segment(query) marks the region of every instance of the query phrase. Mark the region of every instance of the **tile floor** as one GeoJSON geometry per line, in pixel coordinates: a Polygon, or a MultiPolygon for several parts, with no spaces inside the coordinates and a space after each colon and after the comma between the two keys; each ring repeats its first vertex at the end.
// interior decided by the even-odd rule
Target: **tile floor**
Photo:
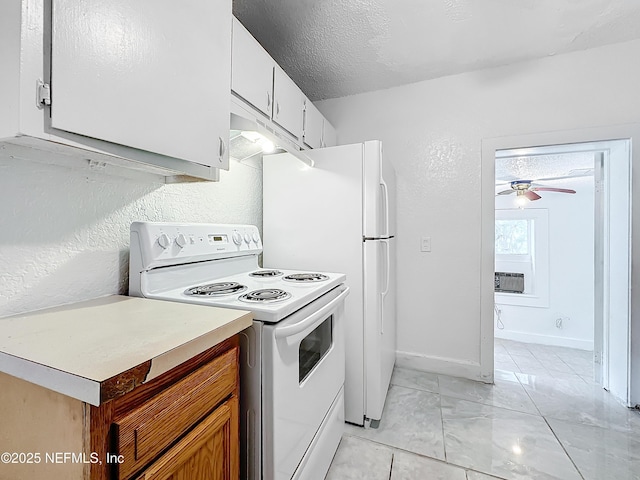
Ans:
{"type": "Polygon", "coordinates": [[[606,392],[593,383],[592,353],[568,348],[537,345],[495,339],[495,385],[488,385],[463,379],[399,368],[395,369],[379,429],[365,429],[348,425],[325,480],[460,480],[531,479],[640,480],[640,412],[623,407],[606,392]]]}

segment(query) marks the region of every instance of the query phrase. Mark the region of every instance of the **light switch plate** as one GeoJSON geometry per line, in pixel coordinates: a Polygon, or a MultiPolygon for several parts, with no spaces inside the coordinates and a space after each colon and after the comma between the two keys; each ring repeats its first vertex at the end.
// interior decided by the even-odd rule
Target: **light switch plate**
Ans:
{"type": "Polygon", "coordinates": [[[421,252],[431,252],[431,237],[422,237],[421,240],[421,252]]]}

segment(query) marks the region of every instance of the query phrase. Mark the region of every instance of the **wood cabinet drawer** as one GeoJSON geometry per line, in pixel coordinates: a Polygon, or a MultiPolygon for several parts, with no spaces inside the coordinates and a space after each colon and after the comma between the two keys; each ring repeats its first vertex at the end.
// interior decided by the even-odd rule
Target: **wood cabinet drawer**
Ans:
{"type": "Polygon", "coordinates": [[[239,475],[238,424],[239,403],[238,398],[234,396],[215,410],[150,466],[135,480],[165,480],[170,479],[193,480],[219,480],[238,479],[239,475]]]}
{"type": "Polygon", "coordinates": [[[238,373],[238,349],[235,347],[168,388],[124,417],[114,422],[114,433],[118,454],[124,455],[124,462],[119,465],[118,478],[124,480],[151,461],[163,450],[181,436],[236,390],[238,373]]]}

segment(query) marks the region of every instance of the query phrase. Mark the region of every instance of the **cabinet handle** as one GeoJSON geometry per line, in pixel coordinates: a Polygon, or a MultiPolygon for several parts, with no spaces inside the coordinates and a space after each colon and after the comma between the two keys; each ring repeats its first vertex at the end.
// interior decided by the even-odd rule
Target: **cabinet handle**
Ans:
{"type": "Polygon", "coordinates": [[[222,137],[219,137],[219,161],[222,162],[226,151],[226,148],[225,143],[222,137]]]}
{"type": "Polygon", "coordinates": [[[280,111],[279,102],[276,102],[276,116],[278,116],[280,111]]]}
{"type": "Polygon", "coordinates": [[[270,108],[271,106],[271,96],[269,92],[267,92],[267,108],[270,108]]]}

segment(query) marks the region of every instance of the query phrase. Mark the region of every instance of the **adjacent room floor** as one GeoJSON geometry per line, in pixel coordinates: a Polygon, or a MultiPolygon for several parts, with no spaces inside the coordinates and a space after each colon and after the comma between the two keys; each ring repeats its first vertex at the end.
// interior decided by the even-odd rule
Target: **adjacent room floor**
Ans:
{"type": "Polygon", "coordinates": [[[446,480],[533,479],[640,480],[640,412],[623,407],[605,391],[593,383],[592,353],[568,348],[529,344],[495,339],[495,385],[488,385],[468,380],[398,368],[394,372],[379,429],[365,429],[348,425],[326,479],[331,480],[365,479],[370,480],[446,480]]]}

